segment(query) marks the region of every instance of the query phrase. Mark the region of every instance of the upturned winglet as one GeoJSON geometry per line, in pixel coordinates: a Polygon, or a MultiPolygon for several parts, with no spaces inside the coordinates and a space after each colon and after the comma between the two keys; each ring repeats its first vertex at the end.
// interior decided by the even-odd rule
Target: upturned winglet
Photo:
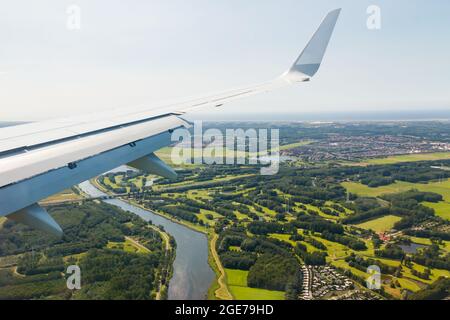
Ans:
{"type": "Polygon", "coordinates": [[[300,55],[289,70],[282,75],[282,78],[294,82],[303,81],[307,81],[316,74],[320,66],[339,16],[341,9],[337,9],[328,13],[317,30],[313,35],[311,39],[300,55]]]}

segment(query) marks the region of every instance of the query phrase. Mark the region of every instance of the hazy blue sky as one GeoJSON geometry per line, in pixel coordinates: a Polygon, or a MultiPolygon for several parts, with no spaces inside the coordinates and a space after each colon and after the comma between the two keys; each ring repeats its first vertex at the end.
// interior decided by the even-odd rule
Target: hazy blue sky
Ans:
{"type": "Polygon", "coordinates": [[[33,120],[123,106],[146,104],[170,98],[202,94],[264,81],[279,75],[289,67],[327,12],[338,7],[344,8],[321,69],[312,82],[230,104],[216,114],[244,112],[318,112],[408,109],[450,109],[450,0],[371,0],[323,0],[319,1],[285,0],[189,0],[140,1],[86,0],[73,1],[53,0],[28,1],[16,0],[3,4],[0,13],[0,120],[33,120]],[[376,31],[366,29],[367,7],[373,3],[381,7],[382,29],[376,31]],[[66,10],[71,3],[81,7],[81,30],[70,30],[65,26],[68,18],[66,10]]]}

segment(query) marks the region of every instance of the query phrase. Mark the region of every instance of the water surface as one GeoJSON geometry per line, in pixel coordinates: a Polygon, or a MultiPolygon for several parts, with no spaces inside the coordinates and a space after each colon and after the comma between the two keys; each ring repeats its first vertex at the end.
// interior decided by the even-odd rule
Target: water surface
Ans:
{"type": "Polygon", "coordinates": [[[411,243],[407,245],[399,245],[399,246],[405,253],[409,254],[413,254],[417,252],[419,248],[420,249],[426,247],[426,245],[419,244],[413,243],[411,243]]]}

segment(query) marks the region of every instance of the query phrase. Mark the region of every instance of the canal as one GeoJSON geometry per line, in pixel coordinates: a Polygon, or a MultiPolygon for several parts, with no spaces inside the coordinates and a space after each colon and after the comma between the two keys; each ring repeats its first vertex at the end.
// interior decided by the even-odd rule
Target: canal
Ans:
{"type": "MultiPolygon", "coordinates": [[[[104,202],[115,206],[135,214],[147,221],[152,221],[153,225],[163,226],[165,231],[174,237],[177,245],[176,252],[176,257],[173,268],[173,276],[170,282],[168,296],[169,300],[195,300],[206,299],[207,293],[215,275],[208,263],[208,238],[203,234],[158,215],[149,210],[145,210],[118,199],[111,199],[104,202]]],[[[93,197],[98,197],[107,195],[94,186],[88,181],[79,184],[80,189],[87,194],[93,197]]]]}

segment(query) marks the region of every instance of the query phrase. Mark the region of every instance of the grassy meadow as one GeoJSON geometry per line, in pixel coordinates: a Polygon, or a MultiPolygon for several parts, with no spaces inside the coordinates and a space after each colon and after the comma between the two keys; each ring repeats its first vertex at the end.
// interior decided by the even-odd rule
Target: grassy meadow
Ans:
{"type": "Polygon", "coordinates": [[[416,189],[420,191],[437,193],[443,195],[443,201],[438,203],[429,203],[425,202],[424,205],[428,206],[435,209],[437,215],[445,219],[450,220],[450,179],[439,182],[431,182],[427,184],[421,183],[413,183],[398,181],[389,185],[372,188],[357,182],[343,182],[342,185],[351,193],[361,196],[378,197],[385,194],[405,192],[412,189],[416,189]]]}
{"type": "Polygon", "coordinates": [[[262,289],[255,288],[251,288],[247,286],[247,281],[248,271],[225,269],[227,277],[227,282],[230,290],[232,294],[236,300],[284,300],[285,293],[281,291],[274,291],[262,289]]]}
{"type": "Polygon", "coordinates": [[[356,225],[358,227],[363,229],[372,230],[378,233],[383,232],[389,231],[390,230],[394,227],[395,223],[401,220],[401,218],[396,216],[390,215],[375,219],[356,225]]]}

